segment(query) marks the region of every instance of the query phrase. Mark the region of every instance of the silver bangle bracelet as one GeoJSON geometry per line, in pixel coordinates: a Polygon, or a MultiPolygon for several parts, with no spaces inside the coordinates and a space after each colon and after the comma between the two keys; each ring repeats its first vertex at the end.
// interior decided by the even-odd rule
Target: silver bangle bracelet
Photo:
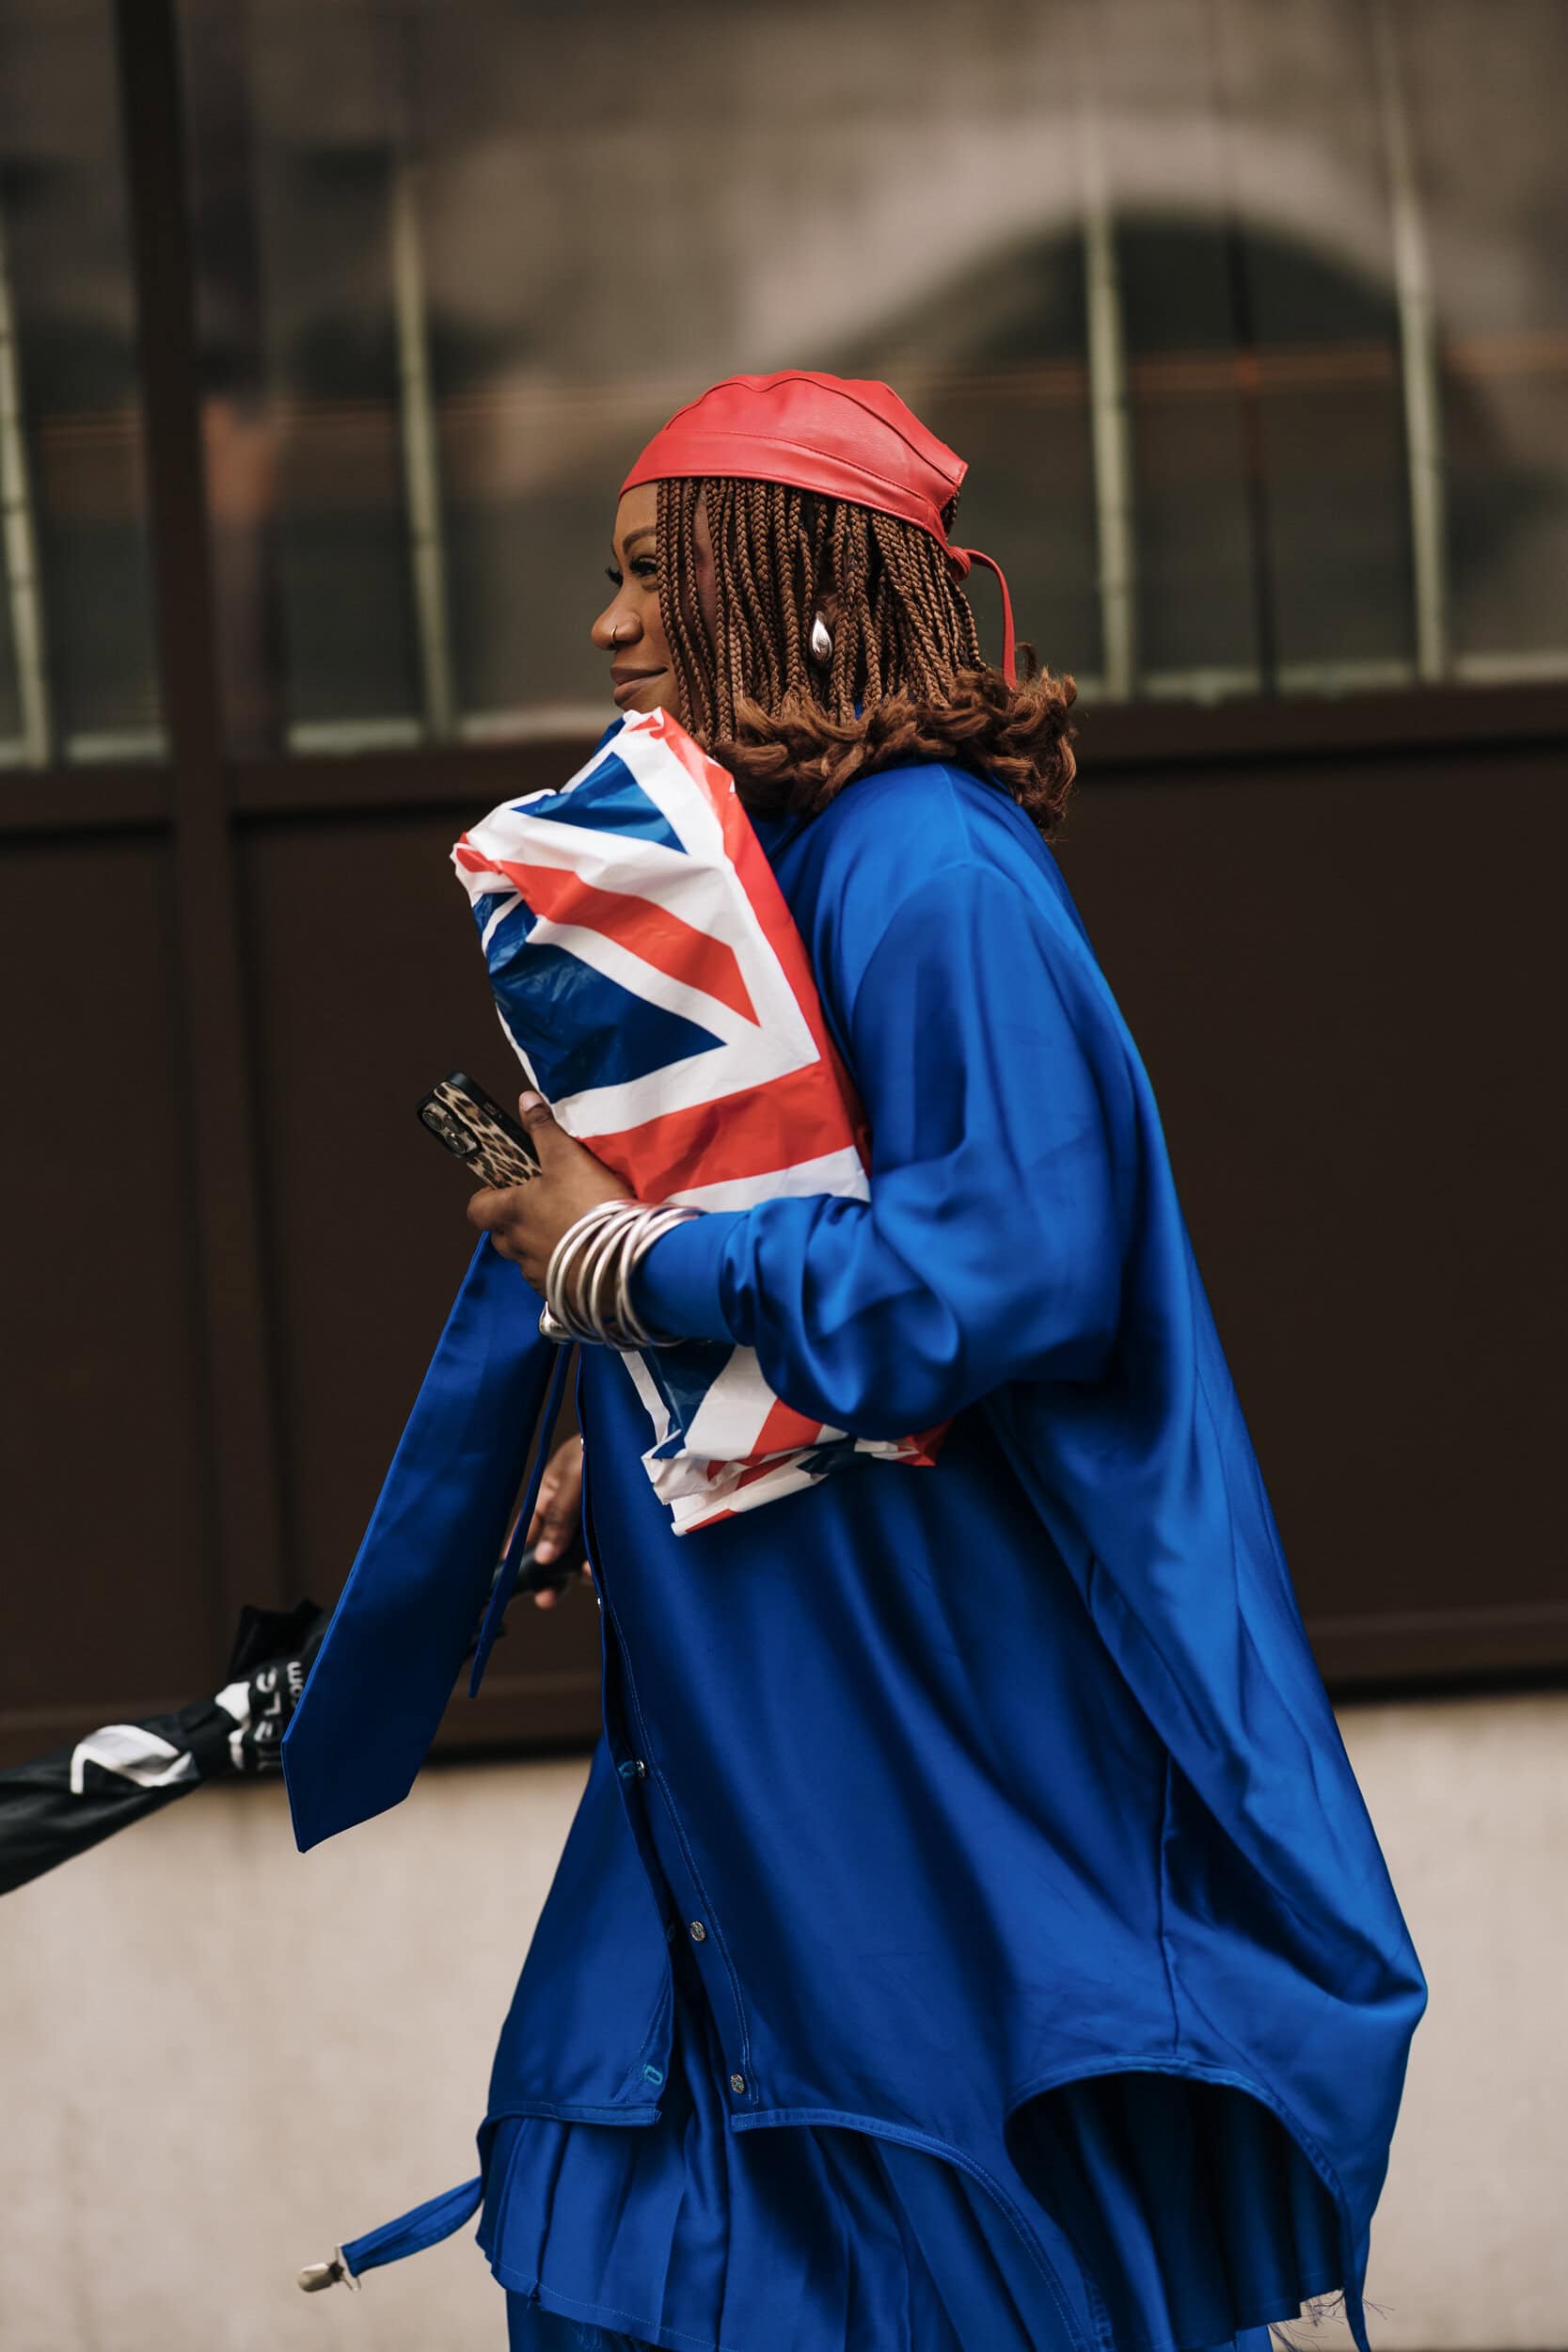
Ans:
{"type": "Polygon", "coordinates": [[[576,1279],[576,1309],[582,1323],[604,1343],[616,1344],[612,1321],[607,1314],[605,1305],[606,1290],[613,1291],[606,1277],[613,1277],[617,1258],[634,1224],[633,1214],[605,1218],[591,1234],[583,1249],[576,1279]]]}
{"type": "Polygon", "coordinates": [[[656,1340],[630,1304],[630,1277],[641,1258],[670,1226],[696,1214],[696,1209],[678,1209],[666,1204],[647,1208],[645,1202],[615,1202],[616,1214],[596,1220],[576,1266],[576,1299],[565,1295],[571,1278],[571,1263],[562,1265],[561,1299],[556,1311],[563,1322],[574,1322],[579,1335],[625,1352],[673,1343],[656,1340]]]}
{"type": "Polygon", "coordinates": [[[616,1325],[633,1347],[678,1345],[679,1340],[655,1334],[633,1307],[630,1295],[631,1279],[648,1249],[667,1230],[701,1212],[684,1204],[663,1203],[652,1209],[634,1226],[627,1224],[616,1261],[616,1286],[613,1313],[616,1325]]]}
{"type": "Polygon", "coordinates": [[[546,1307],[553,1319],[564,1327],[573,1338],[596,1340],[600,1335],[569,1303],[572,1295],[581,1287],[578,1279],[580,1262],[602,1229],[620,1220],[636,1203],[617,1200],[597,1203],[578,1219],[558,1241],[547,1264],[545,1288],[546,1307]]]}
{"type": "Polygon", "coordinates": [[[601,1220],[597,1206],[574,1223],[556,1244],[547,1265],[545,1287],[546,1304],[538,1321],[541,1333],[561,1344],[581,1337],[575,1316],[562,1314],[561,1308],[571,1277],[572,1265],[583,1244],[601,1220]]]}
{"type": "Polygon", "coordinates": [[[696,1208],[675,1203],[650,1204],[619,1199],[595,1204],[567,1230],[552,1251],[546,1276],[546,1305],[540,1319],[540,1329],[552,1339],[590,1341],[631,1353],[645,1347],[680,1344],[679,1340],[655,1334],[631,1306],[630,1280],[646,1249],[674,1224],[701,1213],[696,1208]]]}

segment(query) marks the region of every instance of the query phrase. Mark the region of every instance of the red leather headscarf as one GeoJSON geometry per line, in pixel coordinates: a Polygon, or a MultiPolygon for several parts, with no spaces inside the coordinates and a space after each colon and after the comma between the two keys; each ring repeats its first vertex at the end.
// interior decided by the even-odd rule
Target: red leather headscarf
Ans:
{"type": "Polygon", "coordinates": [[[721,475],[781,483],[890,514],[928,532],[938,540],[960,580],[977,561],[995,572],[1001,590],[1004,624],[1003,674],[1009,684],[1016,683],[1013,620],[1007,585],[999,564],[981,550],[949,544],[941,510],[957,494],[968,464],[927,429],[891,389],[879,381],[844,379],[826,373],[788,371],[768,375],[737,375],[724,380],[678,411],[644,447],[622,485],[622,490],[662,478],[721,475]]]}

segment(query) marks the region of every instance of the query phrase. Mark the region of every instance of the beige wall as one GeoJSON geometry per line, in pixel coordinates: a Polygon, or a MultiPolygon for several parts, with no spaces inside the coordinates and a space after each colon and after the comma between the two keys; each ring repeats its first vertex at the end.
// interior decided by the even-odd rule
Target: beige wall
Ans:
{"type": "MultiPolygon", "coordinates": [[[[406,1806],[301,1860],[293,1851],[280,1788],[206,1790],[0,1904],[0,2352],[503,2352],[503,2301],[468,2233],[348,2291],[306,2298],[292,2284],[295,2266],[470,2173],[494,2039],[586,1770],[573,1763],[429,1771],[406,1806]]],[[[1558,2352],[1568,2345],[1568,2108],[1561,1955],[1568,1942],[1568,1696],[1346,1709],[1344,1731],[1432,1984],[1374,2245],[1370,2288],[1378,2352],[1558,2352]]],[[[1301,2328],[1300,2341],[1338,2352],[1343,2329],[1301,2328]]]]}

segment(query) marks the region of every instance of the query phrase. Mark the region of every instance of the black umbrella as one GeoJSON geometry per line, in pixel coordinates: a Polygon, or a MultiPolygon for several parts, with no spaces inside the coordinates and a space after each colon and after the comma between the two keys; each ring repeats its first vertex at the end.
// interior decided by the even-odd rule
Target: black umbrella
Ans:
{"type": "Polygon", "coordinates": [[[0,1775],[0,1895],[12,1890],[208,1781],[277,1769],[277,1747],[328,1618],[312,1600],[303,1599],[288,1612],[243,1609],[223,1690],[218,1694],[139,1722],[105,1724],[68,1747],[0,1775]]]}
{"type": "MultiPolygon", "coordinates": [[[[7,1894],[207,1782],[279,1772],[281,1740],[331,1615],[307,1597],[287,1611],[243,1608],[223,1687],[215,1695],[140,1722],[103,1724],[68,1747],[0,1775],[0,1896],[7,1894]]],[[[520,1557],[517,1593],[571,1586],[583,1555],[579,1542],[557,1561],[540,1565],[531,1548],[520,1557]]]]}

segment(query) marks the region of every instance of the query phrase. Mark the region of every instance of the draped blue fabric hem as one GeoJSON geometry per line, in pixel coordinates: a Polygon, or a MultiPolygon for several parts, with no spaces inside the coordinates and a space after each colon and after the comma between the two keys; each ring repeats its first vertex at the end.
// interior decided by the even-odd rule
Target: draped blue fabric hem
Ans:
{"type": "MultiPolygon", "coordinates": [[[[1050,2072],[1029,2082],[1007,2102],[1007,2131],[1031,2103],[1057,2090],[1075,2090],[1104,2077],[1159,2074],[1181,2081],[1203,2082],[1240,2092],[1272,2113],[1311,2167],[1332,2204],[1338,2241],[1336,2259],[1320,2280],[1301,2286],[1301,2300],[1342,2294],[1345,2321],[1358,2352],[1371,2352],[1366,2332],[1364,2299],[1360,2282],[1365,2267],[1365,2249],[1358,2245],[1354,2222],[1342,2182],[1328,2156],[1282,2099],[1268,2086],[1240,2071],[1217,2068],[1196,2060],[1160,2059],[1134,2053],[1123,2053],[1050,2072]]],[[[1178,2352],[1174,2346],[1149,2346],[1147,2352],[1178,2352]]]]}
{"type": "Polygon", "coordinates": [[[1341,2285],[1338,2215],[1274,2106],[1241,2084],[1204,2083],[1197,2071],[1138,2065],[1030,2089],[1006,2118],[1014,2180],[1002,2180],[968,2153],[913,2127],[828,2107],[727,2112],[721,2039],[689,1951],[673,1948],[674,2030],[657,2131],[633,2133],[516,2113],[490,2115],[480,2137],[486,2181],[478,2240],[501,2285],[575,2321],[673,2352],[1209,2352],[1216,2345],[1265,2352],[1269,2323],[1296,2320],[1304,2302],[1341,2285]]]}
{"type": "MultiPolygon", "coordinates": [[[[602,2325],[566,2298],[542,2296],[536,2284],[516,2288],[503,2279],[506,2287],[509,2352],[690,2352],[690,2339],[667,2328],[651,2335],[636,2335],[602,2325]]],[[[1273,2328],[1286,2323],[1261,2321],[1246,2325],[1224,2344],[1196,2348],[1197,2352],[1278,2352],[1273,2328]]],[[[719,2346],[716,2352],[736,2352],[736,2347],[719,2346]]]]}

